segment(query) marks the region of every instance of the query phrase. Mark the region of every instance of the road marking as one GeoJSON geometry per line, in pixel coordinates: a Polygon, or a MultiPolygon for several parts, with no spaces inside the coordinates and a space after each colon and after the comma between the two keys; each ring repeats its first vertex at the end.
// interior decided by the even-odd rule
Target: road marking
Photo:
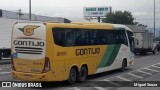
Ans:
{"type": "Polygon", "coordinates": [[[120,76],[116,76],[116,77],[121,79],[125,81],[131,81],[131,80],[124,78],[120,76]]]}
{"type": "Polygon", "coordinates": [[[12,72],[0,72],[0,74],[5,74],[10,73],[12,72]]]}
{"type": "Polygon", "coordinates": [[[142,79],[143,77],[130,73],[126,73],[128,74],[135,77],[142,79]]]}
{"type": "Polygon", "coordinates": [[[108,90],[106,89],[101,87],[93,83],[88,84],[99,90],[108,90]]]}
{"type": "Polygon", "coordinates": [[[153,65],[151,66],[153,67],[160,68],[160,67],[153,65]]]}
{"type": "Polygon", "coordinates": [[[74,87],[74,90],[82,90],[80,88],[76,87],[74,87]]]}
{"type": "Polygon", "coordinates": [[[149,71],[160,72],[156,70],[155,70],[145,67],[144,69],[151,70],[149,71]]]}
{"type": "MultiPolygon", "coordinates": [[[[135,70],[128,73],[124,73],[120,75],[111,77],[109,78],[103,79],[99,81],[110,81],[107,83],[110,83],[116,86],[122,86],[116,83],[114,83],[114,81],[107,80],[115,77],[116,77],[126,81],[132,81],[130,80],[119,76],[126,74],[127,74],[131,75],[131,73],[133,77],[134,76],[138,78],[143,78],[143,77],[136,75],[132,73],[131,72],[135,72],[136,71],[144,74],[151,75],[153,74],[146,72],[140,69],[150,68],[148,67],[152,66],[155,67],[160,68],[159,66],[154,66],[156,65],[160,65],[160,63],[156,63],[156,64],[151,65],[141,68],[140,68],[137,70],[135,70]]],[[[106,90],[108,89],[101,88],[101,87],[97,85],[92,83],[88,83],[91,85],[92,84],[92,86],[99,90],[106,90]]],[[[74,88],[64,89],[67,90],[74,90],[72,89],[77,90],[83,90],[77,87],[72,87],[74,88]]],[[[86,85],[88,84],[82,84],[84,85],[80,85],[79,87],[86,85]]]]}
{"type": "Polygon", "coordinates": [[[160,63],[156,63],[159,64],[160,64],[160,63]]]}
{"type": "Polygon", "coordinates": [[[106,82],[114,85],[119,87],[122,86],[118,84],[108,80],[109,79],[105,79],[102,81],[108,81],[106,82]]]}
{"type": "Polygon", "coordinates": [[[139,70],[135,70],[137,71],[145,74],[151,75],[153,74],[149,73],[139,70]]]}
{"type": "Polygon", "coordinates": [[[64,89],[67,90],[81,90],[81,89],[77,87],[73,87],[73,88],[64,89]]]}

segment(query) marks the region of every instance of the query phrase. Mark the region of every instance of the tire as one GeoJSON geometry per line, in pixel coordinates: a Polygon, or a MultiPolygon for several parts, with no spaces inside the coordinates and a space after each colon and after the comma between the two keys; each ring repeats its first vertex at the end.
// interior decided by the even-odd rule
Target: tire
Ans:
{"type": "Polygon", "coordinates": [[[157,52],[154,50],[153,53],[154,54],[157,52]]]}
{"type": "Polygon", "coordinates": [[[81,82],[85,81],[88,75],[88,71],[86,67],[84,66],[82,66],[80,70],[78,78],[78,82],[81,82]]]}
{"type": "Polygon", "coordinates": [[[77,72],[75,68],[71,68],[69,75],[69,77],[67,81],[68,84],[74,84],[77,79],[77,72]]]}
{"type": "Polygon", "coordinates": [[[0,52],[0,60],[2,60],[2,56],[0,52]]]}
{"type": "Polygon", "coordinates": [[[145,50],[141,51],[142,55],[147,55],[149,53],[145,50]]]}
{"type": "Polygon", "coordinates": [[[127,64],[126,60],[123,60],[121,70],[120,68],[121,72],[124,72],[126,70],[126,66],[127,64]]]}
{"type": "Polygon", "coordinates": [[[138,53],[134,52],[135,55],[138,55],[136,54],[138,53]]]}

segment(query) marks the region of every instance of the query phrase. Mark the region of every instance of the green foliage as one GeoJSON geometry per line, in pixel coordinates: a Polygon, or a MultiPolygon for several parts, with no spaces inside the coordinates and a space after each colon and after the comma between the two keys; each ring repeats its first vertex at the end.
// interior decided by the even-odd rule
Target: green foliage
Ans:
{"type": "Polygon", "coordinates": [[[135,25],[139,23],[135,22],[134,23],[135,17],[134,19],[131,13],[132,12],[124,11],[125,12],[120,11],[116,11],[114,12],[108,13],[106,16],[106,18],[102,19],[102,22],[107,23],[121,24],[135,25]]]}

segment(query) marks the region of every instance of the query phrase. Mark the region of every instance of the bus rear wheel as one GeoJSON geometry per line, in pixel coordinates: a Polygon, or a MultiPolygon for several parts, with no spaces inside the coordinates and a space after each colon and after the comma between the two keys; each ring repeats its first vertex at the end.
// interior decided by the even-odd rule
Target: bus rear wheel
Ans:
{"type": "Polygon", "coordinates": [[[78,82],[82,82],[85,81],[88,75],[88,71],[86,67],[84,66],[82,66],[79,73],[78,82]]]}
{"type": "Polygon", "coordinates": [[[74,84],[77,79],[77,73],[75,68],[71,68],[69,75],[69,77],[67,81],[68,84],[74,84]]]}
{"type": "Polygon", "coordinates": [[[156,50],[153,50],[152,53],[155,54],[156,52],[156,50]]]}

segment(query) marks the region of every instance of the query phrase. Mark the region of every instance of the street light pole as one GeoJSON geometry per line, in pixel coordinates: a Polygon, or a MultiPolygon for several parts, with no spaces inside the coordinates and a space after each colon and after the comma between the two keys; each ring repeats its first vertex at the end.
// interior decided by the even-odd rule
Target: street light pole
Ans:
{"type": "Polygon", "coordinates": [[[155,31],[155,0],[154,1],[154,40],[156,38],[155,31]]]}
{"type": "Polygon", "coordinates": [[[29,0],[29,20],[31,20],[31,0],[29,0]]]}

